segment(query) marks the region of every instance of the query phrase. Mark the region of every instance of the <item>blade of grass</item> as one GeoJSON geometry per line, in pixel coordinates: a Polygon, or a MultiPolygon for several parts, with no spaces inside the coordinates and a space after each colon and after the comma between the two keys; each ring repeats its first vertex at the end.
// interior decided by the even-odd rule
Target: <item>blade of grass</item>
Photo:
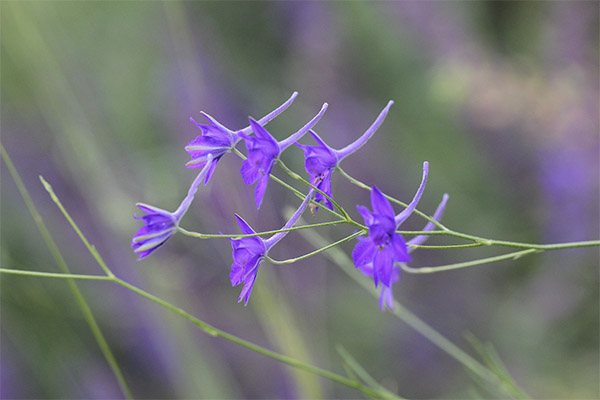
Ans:
{"type": "MultiPolygon", "coordinates": [[[[88,325],[101,351],[109,365],[124,395],[129,399],[133,399],[133,395],[120,367],[93,314],[89,306],[82,293],[73,279],[68,279],[68,285],[88,325]]],[[[66,274],[70,274],[70,270],[46,226],[40,214],[35,206],[29,193],[3,145],[0,142],[0,154],[6,165],[38,228],[52,255],[62,272],[66,274]]],[[[111,273],[108,277],[112,277],[111,273]]]]}

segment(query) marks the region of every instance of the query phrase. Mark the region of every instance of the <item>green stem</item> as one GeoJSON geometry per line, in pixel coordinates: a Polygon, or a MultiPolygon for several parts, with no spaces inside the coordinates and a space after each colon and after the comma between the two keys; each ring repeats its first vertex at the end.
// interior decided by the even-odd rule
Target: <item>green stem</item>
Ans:
{"type": "Polygon", "coordinates": [[[326,193],[319,189],[308,181],[303,178],[298,174],[289,169],[281,160],[278,160],[279,165],[287,172],[289,176],[305,184],[319,193],[331,202],[335,208],[337,208],[349,223],[353,222],[352,218],[348,214],[343,207],[342,207],[334,200],[328,195],[326,193]]]}
{"type": "MultiPolygon", "coordinates": [[[[129,399],[133,399],[133,395],[120,367],[105,338],[101,331],[85,298],[71,276],[68,280],[69,287],[103,355],[116,378],[120,388],[124,395],[129,399]]],[[[64,274],[71,275],[68,267],[64,259],[35,206],[29,193],[3,145],[0,142],[0,153],[28,208],[41,234],[57,264],[64,274]]],[[[93,248],[94,252],[91,252],[97,260],[101,260],[93,248]]],[[[14,271],[4,273],[16,273],[14,271]]],[[[108,277],[112,277],[111,273],[108,277]]]]}
{"type": "Polygon", "coordinates": [[[4,268],[0,268],[0,273],[3,273],[15,275],[36,276],[36,277],[55,278],[69,279],[88,280],[111,281],[112,277],[107,276],[87,275],[78,274],[60,273],[53,273],[33,271],[23,270],[4,268]]]}
{"type": "Polygon", "coordinates": [[[409,273],[417,274],[432,273],[463,268],[485,264],[508,259],[517,259],[528,254],[539,252],[541,250],[533,249],[527,249],[502,255],[471,261],[452,264],[434,267],[430,267],[412,268],[403,263],[400,263],[402,269],[409,273]]]}
{"type": "Polygon", "coordinates": [[[327,250],[340,244],[362,235],[366,232],[364,231],[358,231],[346,237],[328,245],[314,251],[301,256],[280,261],[267,257],[266,258],[268,261],[274,264],[289,264],[309,257],[327,250]]]}
{"type": "Polygon", "coordinates": [[[79,228],[64,207],[54,192],[50,184],[40,175],[39,178],[47,192],[49,193],[52,199],[57,206],[71,225],[97,262],[108,276],[115,276],[103,260],[93,245],[90,244],[79,228]]]}
{"type": "Polygon", "coordinates": [[[248,237],[252,237],[268,235],[284,232],[299,230],[304,229],[316,228],[325,226],[338,225],[338,224],[347,223],[347,221],[343,220],[339,220],[337,221],[331,221],[300,226],[283,229],[269,231],[265,231],[252,234],[206,234],[190,231],[180,227],[178,227],[178,230],[185,235],[194,237],[202,239],[215,238],[232,238],[239,239],[248,237]]]}
{"type": "MultiPolygon", "coordinates": [[[[420,232],[406,231],[396,231],[399,233],[413,235],[413,234],[422,235],[446,235],[464,239],[487,245],[493,245],[517,248],[543,250],[555,250],[572,248],[593,247],[600,246],[600,240],[575,242],[552,244],[536,244],[499,240],[489,239],[473,235],[461,233],[450,229],[426,214],[416,209],[413,211],[420,216],[433,223],[441,230],[439,231],[420,232]]],[[[340,173],[352,183],[362,188],[370,191],[371,187],[351,176],[338,166],[337,168],[340,173]]],[[[386,195],[384,196],[391,201],[404,207],[407,207],[407,204],[390,196],[386,195]]]]}
{"type": "Polygon", "coordinates": [[[470,243],[470,244],[448,245],[415,245],[407,244],[407,246],[416,249],[445,249],[464,248],[479,247],[485,245],[482,243],[470,243]]]}
{"type": "Polygon", "coordinates": [[[189,321],[201,329],[206,333],[214,337],[220,337],[224,339],[263,355],[294,367],[323,377],[346,386],[356,389],[371,397],[384,397],[389,395],[363,385],[359,382],[350,379],[327,370],[322,369],[267,349],[216,328],[209,324],[191,315],[182,309],[175,306],[141,289],[115,277],[113,281],[118,284],[139,295],[158,304],[163,307],[189,321]]]}

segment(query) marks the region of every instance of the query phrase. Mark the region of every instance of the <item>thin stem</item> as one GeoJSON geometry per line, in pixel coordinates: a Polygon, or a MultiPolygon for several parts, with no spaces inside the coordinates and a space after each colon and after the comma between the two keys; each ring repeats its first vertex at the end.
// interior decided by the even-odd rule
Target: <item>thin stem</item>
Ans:
{"type": "Polygon", "coordinates": [[[282,229],[282,231],[274,234],[273,236],[268,239],[264,240],[264,244],[267,250],[267,251],[273,246],[287,235],[289,231],[288,230],[293,227],[293,226],[305,210],[308,203],[314,191],[311,189],[307,195],[298,209],[294,213],[286,223],[282,229]]]}
{"type": "Polygon", "coordinates": [[[468,244],[450,245],[418,245],[407,243],[408,248],[421,249],[447,249],[462,248],[466,248],[479,247],[485,245],[482,243],[472,243],[468,244]]]}
{"type": "Polygon", "coordinates": [[[275,260],[269,257],[266,257],[268,261],[274,264],[289,264],[304,259],[322,252],[332,248],[340,244],[362,235],[367,231],[361,230],[335,242],[316,250],[299,257],[287,259],[281,261],[275,260]]]}
{"type": "Polygon", "coordinates": [[[53,273],[33,271],[23,270],[4,268],[0,268],[0,273],[15,275],[36,276],[36,277],[53,278],[67,279],[88,280],[113,281],[112,277],[107,276],[89,275],[76,274],[62,273],[53,273]]]}
{"type": "Polygon", "coordinates": [[[56,204],[78,235],[93,256],[104,271],[108,276],[115,276],[103,260],[93,245],[91,245],[88,241],[64,207],[54,192],[50,184],[40,175],[39,178],[43,185],[46,190],[50,195],[55,204],[56,204]]]}
{"type": "Polygon", "coordinates": [[[282,232],[286,232],[298,230],[316,228],[325,226],[338,225],[348,222],[344,220],[339,220],[337,221],[331,221],[320,223],[311,224],[288,228],[268,231],[259,232],[252,234],[206,234],[190,231],[180,227],[177,228],[182,234],[202,239],[217,238],[230,238],[239,239],[249,237],[263,236],[270,235],[282,232]]]}
{"type": "MultiPolygon", "coordinates": [[[[116,379],[121,390],[127,399],[133,399],[133,395],[120,367],[94,316],[88,304],[76,283],[72,279],[68,279],[67,283],[91,331],[94,338],[116,379]]],[[[63,257],[49,232],[31,197],[12,161],[1,143],[0,144],[0,153],[28,208],[44,240],[57,264],[63,273],[70,275],[70,271],[63,257]]],[[[102,261],[94,248],[88,248],[96,260],[102,261]]],[[[106,267],[105,271],[111,272],[106,267]]],[[[107,276],[112,277],[112,273],[107,276]]]]}
{"type": "MultiPolygon", "coordinates": [[[[593,247],[600,246],[600,240],[574,242],[551,244],[534,244],[500,240],[490,239],[458,232],[448,228],[435,219],[420,211],[415,208],[414,212],[432,223],[440,229],[439,231],[419,232],[418,235],[446,235],[473,241],[486,245],[493,245],[517,248],[543,250],[555,250],[572,248],[593,247]]],[[[352,183],[362,188],[370,191],[371,187],[356,179],[351,176],[338,166],[338,171],[352,183]]],[[[386,198],[393,202],[407,208],[407,204],[388,195],[384,194],[386,198]]],[[[412,231],[396,231],[399,233],[410,235],[417,233],[412,231]]]]}
{"type": "Polygon", "coordinates": [[[290,169],[279,159],[278,163],[292,178],[297,180],[305,184],[319,193],[329,200],[340,212],[348,222],[348,223],[352,224],[356,226],[354,222],[347,212],[334,200],[328,195],[324,192],[312,184],[290,169]]]}
{"type": "Polygon", "coordinates": [[[377,397],[383,397],[387,395],[375,389],[370,388],[358,382],[332,372],[311,365],[278,353],[257,345],[221,330],[193,316],[182,309],[171,304],[162,299],[143,290],[120,279],[115,277],[114,282],[139,295],[160,305],[166,309],[177,314],[200,328],[206,333],[214,337],[219,337],[249,349],[263,355],[294,367],[323,377],[346,386],[359,390],[368,396],[377,397]]]}
{"type": "Polygon", "coordinates": [[[403,263],[400,264],[403,270],[409,273],[417,274],[432,273],[463,268],[480,265],[508,259],[517,259],[525,255],[535,253],[541,251],[537,249],[528,249],[501,255],[477,260],[446,265],[434,267],[430,267],[412,268],[403,263]]]}

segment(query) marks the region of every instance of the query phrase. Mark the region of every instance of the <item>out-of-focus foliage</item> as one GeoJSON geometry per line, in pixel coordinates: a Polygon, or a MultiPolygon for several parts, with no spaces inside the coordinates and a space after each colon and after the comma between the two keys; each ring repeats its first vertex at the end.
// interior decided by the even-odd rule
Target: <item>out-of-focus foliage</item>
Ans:
{"type": "MultiPolygon", "coordinates": [[[[408,202],[419,180],[422,160],[430,161],[430,181],[419,208],[431,214],[445,191],[452,195],[443,221],[456,230],[493,238],[546,243],[598,238],[598,35],[598,2],[53,2],[1,2],[1,137],[73,272],[102,273],[42,189],[36,176],[42,173],[116,274],[182,307],[206,321],[255,342],[333,370],[343,371],[335,346],[340,343],[385,386],[411,398],[467,397],[474,383],[459,364],[388,313],[379,313],[378,303],[322,256],[287,266],[262,265],[248,308],[237,303],[239,289],[230,286],[231,247],[228,240],[198,241],[178,234],[151,256],[139,263],[128,245],[139,224],[132,217],[136,200],[174,210],[196,173],[183,167],[188,158],[183,147],[200,132],[188,119],[203,109],[234,130],[246,125],[248,116],[261,117],[297,90],[301,93],[293,106],[268,126],[279,140],[300,128],[326,100],[331,106],[316,130],[331,145],[339,148],[361,135],[389,99],[396,101],[385,122],[369,144],[341,165],[360,179],[408,202]]],[[[517,383],[535,398],[598,398],[598,250],[589,249],[550,253],[479,268],[430,275],[404,276],[395,287],[395,298],[461,347],[469,349],[466,332],[493,345],[517,383]]],[[[204,335],[190,324],[119,288],[102,282],[79,282],[137,398],[275,398],[356,397],[356,392],[290,369],[261,356],[204,335]]],[[[1,397],[6,398],[114,398],[122,395],[64,281],[1,275],[1,397]]],[[[209,185],[201,189],[182,226],[205,233],[236,232],[235,211],[259,231],[281,227],[285,205],[297,206],[297,199],[278,185],[270,184],[260,211],[252,204],[253,188],[242,184],[239,159],[232,155],[222,159],[209,185]]],[[[6,169],[2,168],[1,267],[56,272],[56,267],[6,169]]],[[[416,251],[414,266],[443,264],[496,254],[497,250],[416,251]]],[[[368,204],[368,194],[334,175],[333,196],[354,214],[356,204],[368,204]]],[[[300,255],[313,248],[290,234],[273,252],[274,259],[300,255]]],[[[289,166],[303,172],[302,151],[290,148],[283,156],[289,166]]],[[[323,229],[324,235],[336,239],[350,228],[323,229]]],[[[413,216],[402,228],[421,229],[424,222],[413,216]]]]}

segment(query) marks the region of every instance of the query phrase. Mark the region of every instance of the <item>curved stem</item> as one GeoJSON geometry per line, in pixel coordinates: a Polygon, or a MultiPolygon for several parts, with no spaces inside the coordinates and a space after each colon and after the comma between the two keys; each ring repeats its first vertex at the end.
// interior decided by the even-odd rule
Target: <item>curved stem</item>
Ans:
{"type": "Polygon", "coordinates": [[[361,230],[335,242],[316,250],[299,257],[287,259],[281,261],[275,260],[267,256],[266,260],[274,264],[289,264],[304,259],[322,252],[332,248],[340,244],[362,235],[367,231],[361,230]]]}
{"type": "Polygon", "coordinates": [[[401,268],[408,273],[419,274],[432,273],[451,270],[481,265],[498,261],[509,259],[517,259],[525,255],[535,253],[541,251],[536,249],[528,249],[497,256],[465,262],[433,267],[426,267],[416,268],[408,267],[405,263],[400,263],[401,268]]]}
{"type": "Polygon", "coordinates": [[[190,231],[180,227],[177,228],[181,233],[185,235],[202,239],[217,238],[230,238],[239,239],[249,237],[263,236],[270,235],[282,232],[286,232],[298,230],[316,228],[326,226],[338,225],[348,222],[344,220],[339,220],[337,221],[332,221],[320,223],[311,224],[288,228],[268,231],[259,232],[252,234],[206,234],[190,231]]]}
{"type": "Polygon", "coordinates": [[[354,222],[347,212],[334,200],[328,195],[324,192],[316,187],[296,173],[290,169],[280,160],[278,160],[279,165],[293,178],[305,184],[319,193],[329,200],[340,212],[345,218],[348,222],[354,225],[353,222],[354,222]]]}
{"type": "Polygon", "coordinates": [[[318,114],[314,117],[298,131],[282,141],[278,142],[280,153],[297,141],[301,139],[320,119],[328,108],[328,104],[324,103],[318,114]]]}

